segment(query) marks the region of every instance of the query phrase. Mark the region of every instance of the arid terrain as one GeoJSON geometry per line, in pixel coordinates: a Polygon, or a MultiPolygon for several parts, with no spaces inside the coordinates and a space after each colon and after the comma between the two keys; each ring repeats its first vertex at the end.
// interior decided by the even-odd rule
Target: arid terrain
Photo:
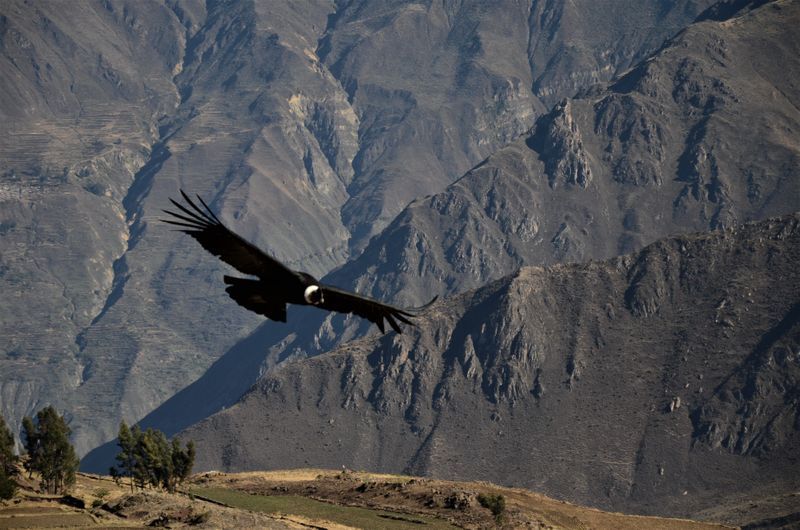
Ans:
{"type": "Polygon", "coordinates": [[[627,515],[599,511],[559,501],[521,489],[502,488],[485,482],[452,482],[405,476],[343,471],[305,469],[300,470],[227,474],[212,472],[196,475],[176,494],[149,490],[132,493],[127,484],[117,484],[109,477],[80,473],[69,497],[43,495],[34,491],[32,481],[21,480],[23,487],[15,499],[0,504],[0,528],[49,528],[72,527],[95,528],[164,527],[297,529],[306,528],[338,530],[348,528],[393,529],[482,529],[486,528],[569,529],[683,529],[694,530],[731,528],[717,523],[627,515]],[[506,507],[496,516],[479,502],[479,496],[502,496],[506,507]]]}
{"type": "MultiPolygon", "coordinates": [[[[5,507],[2,522],[56,523],[60,516],[87,525],[325,526],[427,525],[623,527],[629,520],[557,501],[613,512],[773,527],[800,523],[800,131],[800,0],[785,0],[81,0],[1,0],[0,5],[0,412],[19,453],[25,419],[52,405],[64,417],[83,472],[106,473],[115,462],[121,421],[196,443],[195,471],[241,472],[286,469],[354,469],[393,475],[202,475],[177,496],[107,487],[103,478],[82,475],[76,494],[85,504],[75,512],[38,495],[5,507]],[[368,319],[291,303],[286,323],[268,320],[237,305],[224,290],[228,266],[160,219],[180,190],[201,196],[228,228],[289,267],[319,277],[320,282],[406,308],[439,298],[411,327],[382,335],[368,319]]],[[[276,278],[261,270],[269,298],[276,278]]]]}
{"type": "MultiPolygon", "coordinates": [[[[221,217],[245,237],[292,265],[318,276],[355,260],[337,283],[399,303],[416,303],[420,292],[446,295],[474,288],[526,264],[603,257],[621,246],[625,252],[670,232],[701,229],[724,222],[785,214],[797,149],[790,130],[797,130],[796,87],[785,74],[797,62],[796,11],[789,2],[694,23],[714,0],[594,0],[518,2],[314,2],[92,1],[61,10],[56,2],[2,1],[0,117],[7,133],[0,138],[0,364],[0,412],[16,425],[42,401],[71,412],[74,442],[80,456],[114,437],[119,421],[137,422],[198,378],[229,349],[239,346],[258,359],[254,368],[177,413],[166,423],[183,428],[236,401],[260,372],[293,353],[265,351],[295,330],[280,326],[274,342],[245,340],[263,320],[237,307],[224,293],[219,264],[190,241],[156,222],[179,187],[202,194],[221,217]],[[636,66],[637,77],[556,109],[553,105],[601,83],[611,83],[636,66]],[[686,186],[698,189],[681,212],[672,221],[672,199],[686,186]],[[371,235],[382,239],[362,255],[371,235]],[[491,157],[479,172],[469,170],[491,157]]],[[[318,354],[366,330],[329,334],[319,325],[297,336],[299,355],[318,354]]]]}

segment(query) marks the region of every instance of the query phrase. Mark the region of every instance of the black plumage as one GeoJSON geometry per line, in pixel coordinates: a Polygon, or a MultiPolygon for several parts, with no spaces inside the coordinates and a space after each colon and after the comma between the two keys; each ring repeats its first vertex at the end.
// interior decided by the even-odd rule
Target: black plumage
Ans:
{"type": "Polygon", "coordinates": [[[225,227],[199,195],[197,197],[204,209],[200,208],[181,190],[186,206],[170,198],[171,203],[182,213],[163,210],[174,218],[161,220],[180,228],[199,242],[203,248],[238,270],[257,279],[224,276],[227,293],[240,305],[275,321],[286,322],[286,304],[312,305],[322,309],[343,313],[353,313],[374,323],[385,334],[385,321],[398,333],[402,333],[399,323],[414,325],[409,319],[417,316],[435,301],[436,297],[422,307],[403,309],[392,306],[371,298],[323,284],[308,273],[291,270],[277,260],[225,227]]]}

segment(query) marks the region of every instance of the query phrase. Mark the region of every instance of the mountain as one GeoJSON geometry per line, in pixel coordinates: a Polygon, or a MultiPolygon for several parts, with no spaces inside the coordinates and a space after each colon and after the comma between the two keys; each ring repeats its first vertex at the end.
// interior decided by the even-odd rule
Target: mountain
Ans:
{"type": "Polygon", "coordinates": [[[341,3],[319,48],[320,58],[346,89],[362,115],[360,136],[368,145],[352,163],[356,176],[350,186],[351,197],[341,213],[353,236],[351,245],[361,249],[369,237],[380,232],[411,200],[440,190],[489,154],[529,128],[533,120],[555,102],[592,83],[611,79],[654,51],[714,2],[676,2],[667,6],[662,3],[611,0],[564,2],[550,0],[527,2],[412,2],[398,9],[395,2],[361,0],[341,3]]]}
{"type": "MultiPolygon", "coordinates": [[[[81,352],[80,336],[119,296],[126,267],[120,258],[136,239],[128,228],[132,213],[128,211],[126,199],[140,169],[146,165],[157,139],[159,118],[172,110],[180,99],[171,80],[180,58],[185,29],[163,4],[108,3],[103,8],[100,2],[70,6],[46,2],[32,3],[12,1],[0,5],[0,112],[4,131],[0,144],[0,288],[3,294],[0,322],[0,410],[16,431],[23,415],[30,415],[47,403],[57,403],[61,408],[91,374],[93,360],[81,352]]],[[[115,328],[115,339],[125,341],[124,329],[115,328]]],[[[116,362],[129,367],[133,360],[120,357],[116,362]]],[[[68,408],[80,415],[73,400],[68,408]]]]}
{"type": "Polygon", "coordinates": [[[528,129],[550,105],[593,82],[610,80],[655,50],[711,5],[711,0],[681,0],[666,6],[661,1],[485,2],[245,1],[208,0],[88,1],[65,8],[59,3],[10,0],[0,5],[0,118],[8,131],[0,140],[0,316],[0,411],[13,425],[49,402],[68,413],[80,454],[114,436],[119,420],[136,421],[203,374],[226,351],[236,347],[261,320],[234,305],[222,291],[220,264],[190,241],[155,221],[180,187],[202,194],[233,228],[288,263],[320,276],[351,259],[414,198],[441,190],[487,156],[528,129]]]}
{"type": "MultiPolygon", "coordinates": [[[[318,357],[286,363],[263,376],[236,404],[187,429],[180,436],[197,442],[197,469],[246,470],[300,467],[340,467],[461,479],[469,477],[533,489],[555,497],[607,509],[686,517],[743,498],[754,502],[796,491],[800,469],[795,449],[800,441],[800,368],[800,279],[796,264],[800,256],[800,213],[706,233],[662,239],[638,252],[604,261],[524,268],[487,286],[437,303],[419,326],[408,332],[353,341],[318,357]]],[[[780,509],[791,510],[791,498],[780,509]]]]}
{"type": "Polygon", "coordinates": [[[800,85],[796,76],[785,74],[800,71],[800,39],[794,28],[800,23],[800,5],[778,1],[752,11],[744,10],[722,21],[707,19],[689,26],[656,53],[607,86],[596,86],[560,103],[538,119],[530,132],[500,149],[442,192],[413,202],[372,243],[363,254],[334,273],[337,281],[356,285],[365,292],[409,300],[422,299],[431,291],[457,292],[477,287],[527,264],[546,264],[607,258],[637,249],[668,234],[729,227],[744,221],[794,212],[800,196],[800,142],[796,133],[800,128],[800,85]]]}
{"type": "MultiPolygon", "coordinates": [[[[529,132],[502,148],[438,194],[413,201],[386,229],[373,238],[362,254],[327,275],[325,281],[405,305],[426,301],[432,293],[451,294],[473,289],[525,266],[603,259],[634,250],[667,235],[728,227],[741,222],[796,211],[800,194],[800,145],[795,131],[800,130],[798,81],[783,71],[799,72],[800,42],[795,28],[800,22],[800,5],[778,1],[759,6],[760,2],[720,4],[620,78],[563,101],[537,120],[529,132]]],[[[317,355],[376,330],[361,319],[328,314],[312,309],[294,309],[286,326],[266,321],[257,330],[228,350],[202,377],[146,416],[142,423],[173,433],[231,404],[264,372],[286,360],[317,355]]],[[[93,469],[104,470],[107,460],[94,453],[84,463],[93,469]]]]}

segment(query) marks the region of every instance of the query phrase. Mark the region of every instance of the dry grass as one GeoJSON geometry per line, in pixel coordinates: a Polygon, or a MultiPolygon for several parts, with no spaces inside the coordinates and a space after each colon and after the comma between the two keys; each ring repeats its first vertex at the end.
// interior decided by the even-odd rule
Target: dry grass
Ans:
{"type": "Polygon", "coordinates": [[[87,514],[75,513],[64,513],[59,515],[47,514],[42,514],[30,515],[23,517],[4,517],[0,516],[0,529],[9,528],[47,528],[70,527],[88,527],[98,526],[94,519],[87,514]]]}
{"type": "Polygon", "coordinates": [[[67,526],[72,527],[78,527],[97,526],[97,522],[94,517],[85,511],[68,509],[48,501],[24,501],[8,506],[0,507],[0,529],[7,528],[50,528],[67,526]]]}
{"type": "MultiPolygon", "coordinates": [[[[591,509],[552,499],[523,489],[505,488],[488,483],[452,482],[393,475],[312,469],[228,474],[213,472],[195,476],[192,483],[219,501],[251,509],[297,513],[302,513],[364,528],[380,528],[373,524],[338,518],[333,508],[344,506],[403,513],[412,518],[430,518],[434,521],[453,523],[461,528],[514,528],[637,529],[644,528],[662,530],[723,529],[724,525],[669,518],[634,516],[591,509]],[[499,521],[494,519],[488,509],[481,507],[477,499],[478,494],[502,495],[506,501],[506,508],[499,521]],[[304,512],[302,497],[324,502],[323,513],[304,512]],[[451,499],[463,499],[462,505],[454,507],[451,499]]],[[[420,524],[402,523],[397,528],[422,528],[420,524]]]]}
{"type": "Polygon", "coordinates": [[[170,527],[291,529],[322,527],[332,530],[355,528],[398,530],[407,528],[441,530],[457,528],[472,529],[504,528],[627,529],[683,530],[726,528],[721,525],[684,520],[634,516],[604,512],[559,501],[522,489],[505,488],[483,482],[451,482],[405,476],[333,470],[300,469],[292,470],[230,474],[212,472],[195,475],[186,488],[215,502],[186,494],[173,494],[149,490],[132,494],[128,484],[118,485],[108,477],[80,473],[71,495],[85,502],[86,510],[72,508],[59,503],[59,497],[41,494],[33,490],[34,481],[26,481],[13,501],[0,504],[0,528],[52,528],[70,526],[89,528],[124,528],[167,523],[170,527]],[[476,500],[480,494],[503,495],[506,507],[498,520],[476,500]],[[91,507],[101,501],[114,509],[91,507]]]}
{"type": "Polygon", "coordinates": [[[94,528],[117,528],[144,527],[160,520],[173,528],[189,526],[204,528],[265,528],[278,530],[307,528],[307,525],[266,515],[254,514],[190,498],[186,495],[152,491],[131,493],[129,484],[117,484],[109,477],[79,473],[75,484],[70,491],[70,495],[84,502],[86,509],[71,508],[60,503],[61,496],[42,494],[35,489],[38,482],[35,477],[30,481],[24,474],[20,478],[20,487],[14,499],[0,504],[0,528],[50,528],[71,527],[94,528]],[[102,502],[113,508],[115,513],[99,506],[102,502]]]}
{"type": "Polygon", "coordinates": [[[223,503],[228,506],[255,511],[301,517],[322,524],[331,522],[348,527],[381,530],[400,530],[410,528],[428,528],[432,530],[457,530],[455,526],[444,520],[429,516],[409,515],[404,513],[335,504],[295,495],[256,495],[224,488],[192,488],[192,493],[223,503]]]}

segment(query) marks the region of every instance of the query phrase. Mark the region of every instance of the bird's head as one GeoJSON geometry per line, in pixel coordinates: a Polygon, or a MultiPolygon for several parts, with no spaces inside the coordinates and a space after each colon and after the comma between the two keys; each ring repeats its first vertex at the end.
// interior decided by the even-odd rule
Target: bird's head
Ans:
{"type": "Polygon", "coordinates": [[[304,297],[306,301],[310,304],[315,305],[319,305],[324,302],[323,293],[322,289],[317,285],[310,285],[305,289],[304,293],[304,297]]]}

